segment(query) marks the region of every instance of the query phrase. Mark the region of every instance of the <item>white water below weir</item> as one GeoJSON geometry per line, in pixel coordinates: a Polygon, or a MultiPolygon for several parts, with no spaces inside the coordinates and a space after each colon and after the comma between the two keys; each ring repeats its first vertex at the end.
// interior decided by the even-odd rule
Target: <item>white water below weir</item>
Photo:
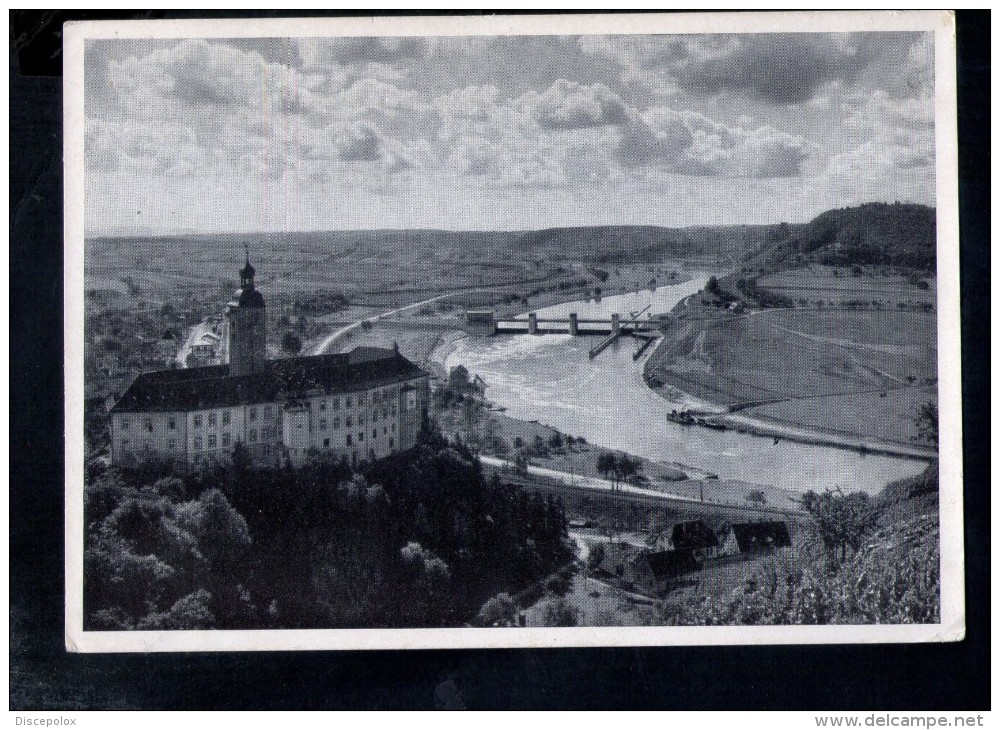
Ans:
{"type": "MultiPolygon", "coordinates": [[[[636,362],[631,358],[639,344],[632,338],[620,338],[592,360],[587,355],[600,336],[572,336],[568,334],[514,335],[461,338],[444,361],[447,369],[462,364],[487,382],[486,398],[507,409],[507,416],[547,424],[567,434],[584,437],[590,442],[663,462],[678,462],[727,478],[799,490],[841,487],[876,492],[890,481],[920,473],[926,462],[869,454],[832,447],[803,444],[732,431],[720,431],[668,422],[667,413],[693,404],[690,400],[668,401],[648,388],[642,377],[645,356],[636,362]]],[[[581,319],[608,319],[616,312],[626,317],[648,306],[648,316],[669,312],[680,300],[703,289],[708,275],[699,275],[680,284],[589,301],[570,302],[536,310],[538,319],[567,318],[575,311],[581,319]]]]}

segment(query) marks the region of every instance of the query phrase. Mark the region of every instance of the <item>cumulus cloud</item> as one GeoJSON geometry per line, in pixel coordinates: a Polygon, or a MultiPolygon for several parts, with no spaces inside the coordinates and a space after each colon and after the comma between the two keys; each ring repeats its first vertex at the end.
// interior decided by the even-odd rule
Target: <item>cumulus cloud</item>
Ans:
{"type": "Polygon", "coordinates": [[[932,33],[925,33],[909,47],[907,54],[907,62],[901,74],[905,81],[906,86],[917,95],[924,96],[933,94],[934,84],[934,37],[932,33]]]}
{"type": "Polygon", "coordinates": [[[625,124],[629,119],[625,104],[620,97],[602,83],[587,85],[560,79],[543,92],[528,91],[517,102],[528,108],[543,129],[568,130],[607,125],[625,124]]]}
{"type": "Polygon", "coordinates": [[[777,104],[793,104],[808,101],[825,85],[834,81],[852,79],[873,57],[872,48],[853,42],[851,36],[830,34],[782,34],[762,33],[738,35],[707,35],[683,37],[646,37],[635,39],[624,37],[583,37],[579,44],[587,52],[614,59],[624,67],[626,78],[647,82],[650,87],[662,93],[677,89],[702,95],[712,95],[727,92],[753,97],[777,104]],[[670,84],[664,84],[664,74],[669,78],[670,84]]]}
{"type": "Polygon", "coordinates": [[[624,166],[630,168],[664,164],[671,166],[678,164],[682,157],[693,143],[693,135],[679,114],[667,109],[654,109],[622,130],[617,150],[618,161],[624,166]]]}
{"type": "Polygon", "coordinates": [[[811,99],[817,90],[831,81],[852,77],[869,59],[862,57],[857,47],[851,44],[846,36],[801,34],[760,34],[741,36],[719,48],[700,53],[692,52],[675,60],[670,66],[682,87],[698,93],[711,94],[728,91],[753,95],[778,104],[800,103],[811,99]]]}
{"type": "Polygon", "coordinates": [[[493,117],[498,106],[499,91],[496,86],[490,85],[477,86],[471,85],[463,88],[458,88],[435,98],[432,103],[434,107],[442,117],[463,118],[481,121],[486,121],[493,117]]]}
{"type": "Polygon", "coordinates": [[[552,145],[493,139],[471,136],[456,139],[452,141],[447,162],[451,170],[460,176],[474,179],[478,183],[494,187],[521,188],[549,188],[562,187],[569,184],[571,175],[567,172],[566,161],[559,148],[552,145]]]}
{"type": "Polygon", "coordinates": [[[369,63],[388,64],[407,59],[417,59],[426,57],[433,49],[433,39],[423,38],[358,37],[350,38],[320,38],[298,39],[296,43],[299,55],[305,68],[320,68],[341,64],[362,64],[369,63]]]}
{"type": "Polygon", "coordinates": [[[86,136],[85,159],[89,168],[96,170],[122,170],[134,173],[174,176],[188,176],[204,168],[210,160],[211,153],[200,144],[194,131],[187,127],[174,125],[156,126],[140,123],[116,123],[95,119],[88,119],[86,123],[86,136]]]}
{"type": "Polygon", "coordinates": [[[434,98],[431,103],[437,114],[438,125],[435,134],[438,139],[446,143],[456,138],[473,137],[508,140],[533,138],[538,132],[538,126],[526,107],[510,99],[501,99],[499,90],[491,85],[458,88],[434,98]]]}
{"type": "Polygon", "coordinates": [[[339,158],[345,161],[354,162],[377,161],[382,160],[381,145],[381,139],[377,129],[367,124],[356,124],[347,128],[336,141],[336,146],[339,158]]]}
{"type": "Polygon", "coordinates": [[[390,118],[417,113],[421,113],[430,108],[422,100],[418,93],[377,79],[367,78],[356,81],[346,88],[330,96],[328,107],[332,115],[350,118],[371,118],[375,117],[390,118]]]}
{"type": "Polygon", "coordinates": [[[655,107],[642,114],[639,122],[623,131],[618,149],[618,160],[626,167],[660,167],[666,171],[684,175],[768,178],[797,176],[802,173],[803,166],[817,151],[817,146],[802,137],[781,132],[769,126],[763,126],[750,130],[724,125],[695,112],[679,111],[664,107],[655,107]]]}
{"type": "Polygon", "coordinates": [[[900,171],[904,172],[922,169],[926,172],[933,167],[935,156],[933,97],[927,96],[908,98],[894,98],[882,90],[863,98],[859,96],[846,102],[845,106],[849,111],[843,125],[851,134],[850,138],[859,140],[851,150],[831,156],[828,172],[831,176],[846,179],[890,175],[900,171]]]}
{"type": "Polygon", "coordinates": [[[241,50],[225,44],[213,44],[201,39],[182,41],[172,47],[155,51],[143,56],[133,56],[109,64],[110,83],[120,94],[134,97],[147,105],[158,100],[174,100],[192,107],[222,107],[268,108],[293,114],[318,110],[322,101],[310,90],[315,80],[286,65],[268,62],[260,54],[241,50]]]}

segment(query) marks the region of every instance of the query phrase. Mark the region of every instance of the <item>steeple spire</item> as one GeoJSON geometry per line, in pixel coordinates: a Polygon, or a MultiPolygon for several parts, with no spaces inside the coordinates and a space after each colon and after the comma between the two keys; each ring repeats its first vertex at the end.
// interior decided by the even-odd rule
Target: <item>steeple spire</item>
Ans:
{"type": "Polygon", "coordinates": [[[254,286],[255,268],[251,265],[249,257],[249,245],[245,243],[245,252],[246,256],[245,261],[245,265],[240,272],[241,286],[245,288],[249,287],[251,290],[254,286]]]}

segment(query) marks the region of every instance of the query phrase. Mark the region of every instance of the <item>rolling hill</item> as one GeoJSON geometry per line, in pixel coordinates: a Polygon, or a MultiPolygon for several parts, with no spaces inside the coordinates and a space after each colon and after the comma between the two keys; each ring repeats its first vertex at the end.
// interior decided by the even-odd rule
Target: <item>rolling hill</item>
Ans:
{"type": "Polygon", "coordinates": [[[860,206],[827,211],[805,224],[772,226],[768,243],[750,257],[749,264],[764,274],[809,263],[818,263],[838,266],[877,265],[932,272],[936,262],[936,212],[934,208],[913,204],[866,203],[860,206]]]}

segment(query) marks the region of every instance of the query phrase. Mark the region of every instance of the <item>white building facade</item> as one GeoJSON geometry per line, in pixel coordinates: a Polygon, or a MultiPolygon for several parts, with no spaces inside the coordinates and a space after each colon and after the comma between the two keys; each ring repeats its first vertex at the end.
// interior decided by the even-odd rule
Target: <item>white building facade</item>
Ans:
{"type": "Polygon", "coordinates": [[[241,273],[243,288],[238,301],[230,304],[227,316],[231,324],[230,364],[141,374],[111,410],[111,456],[114,463],[156,455],[189,464],[231,457],[237,442],[244,445],[255,462],[274,465],[288,458],[294,465],[303,463],[312,449],[346,457],[351,461],[379,459],[414,446],[429,402],[429,375],[393,349],[359,347],[349,353],[267,361],[263,356],[265,343],[256,341],[264,336],[262,295],[254,289],[254,271],[248,261],[241,273]]]}

